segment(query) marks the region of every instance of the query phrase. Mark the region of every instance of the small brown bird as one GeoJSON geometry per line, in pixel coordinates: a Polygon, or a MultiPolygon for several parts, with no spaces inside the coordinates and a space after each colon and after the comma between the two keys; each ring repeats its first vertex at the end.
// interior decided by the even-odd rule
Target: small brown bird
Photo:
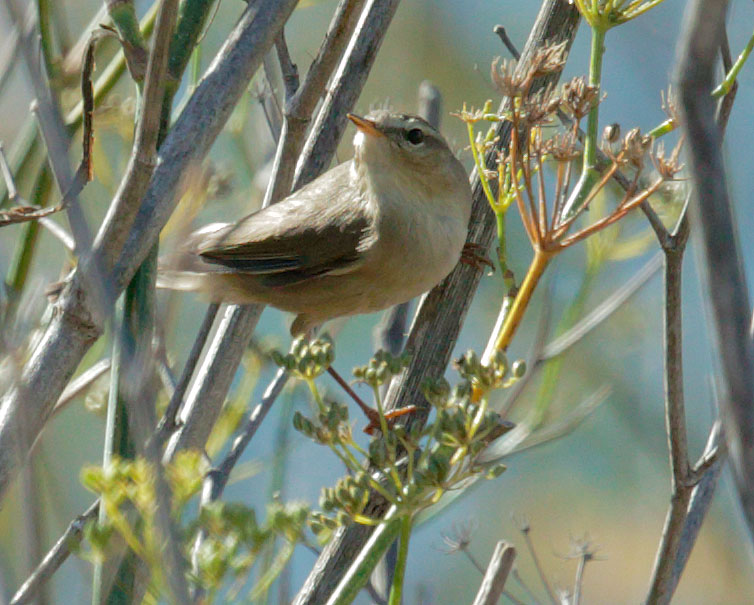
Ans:
{"type": "Polygon", "coordinates": [[[158,285],[175,289],[201,291],[215,302],[262,303],[297,314],[290,333],[300,336],[331,318],[377,311],[413,298],[439,283],[459,261],[466,240],[471,208],[471,193],[467,174],[440,133],[420,117],[381,110],[364,117],[348,114],[358,131],[354,139],[355,158],[332,169],[283,200],[231,224],[212,224],[192,234],[176,269],[162,274],[158,285]]]}

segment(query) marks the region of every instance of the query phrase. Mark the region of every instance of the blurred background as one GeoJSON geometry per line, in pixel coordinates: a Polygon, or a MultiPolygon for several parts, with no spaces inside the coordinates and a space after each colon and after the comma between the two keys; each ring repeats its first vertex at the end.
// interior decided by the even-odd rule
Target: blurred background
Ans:
{"type": "MultiPolygon", "coordinates": [[[[611,388],[609,396],[567,436],[507,458],[508,471],[495,481],[479,483],[416,530],[409,553],[407,603],[466,603],[476,591],[482,577],[463,554],[449,554],[442,536],[469,532],[471,554],[485,565],[498,539],[506,539],[518,546],[517,566],[539,598],[544,597],[518,527],[525,517],[542,564],[553,585],[571,587],[577,562],[568,558],[572,540],[588,536],[598,548],[598,560],[586,566],[583,603],[636,603],[645,595],[669,499],[670,487],[662,392],[662,292],[659,272],[608,320],[564,355],[558,381],[545,423],[555,423],[604,384],[611,388]]],[[[429,79],[443,94],[442,130],[467,166],[472,168],[465,125],[449,113],[499,97],[488,79],[491,59],[507,54],[492,26],[503,24],[513,42],[522,49],[540,3],[529,0],[403,0],[355,110],[361,114],[378,105],[415,112],[419,83],[429,79]]],[[[105,379],[85,397],[78,398],[50,423],[36,447],[32,482],[35,506],[31,506],[20,480],[0,511],[0,596],[11,594],[30,570],[34,538],[42,552],[94,498],[78,481],[81,465],[102,463],[105,379]]],[[[635,126],[647,131],[664,120],[660,96],[671,80],[684,2],[668,0],[650,13],[607,34],[601,124],[620,122],[624,132],[635,126]]],[[[258,100],[263,83],[257,77],[209,156],[212,178],[188,193],[178,214],[183,221],[192,219],[191,205],[198,207],[193,225],[238,218],[260,206],[275,147],[258,100]]],[[[301,388],[287,393],[268,417],[225,496],[262,509],[272,493],[316,504],[321,486],[331,486],[344,470],[335,457],[294,432],[290,426],[291,409],[307,410],[306,396],[301,388]]],[[[750,603],[754,601],[753,554],[727,469],[676,594],[676,603],[750,603]]],[[[692,460],[701,452],[714,417],[713,360],[692,251],[686,255],[684,293],[686,407],[692,460]]],[[[95,179],[81,195],[91,226],[101,220],[129,157],[134,99],[125,77],[95,112],[95,179]]],[[[750,277],[754,260],[746,235],[754,232],[750,198],[754,182],[749,145],[754,135],[754,66],[744,67],[725,142],[729,182],[750,277]]],[[[588,248],[582,244],[560,256],[538,291],[509,356],[525,358],[538,326],[549,314],[550,333],[583,283],[588,248]]],[[[638,212],[614,233],[618,247],[590,284],[584,310],[594,308],[641,267],[659,249],[638,212]]],[[[14,346],[26,344],[44,320],[44,286],[61,278],[61,245],[43,230],[17,324],[6,327],[14,346]]],[[[206,303],[194,296],[162,293],[160,303],[169,362],[180,369],[198,329],[206,303]]],[[[313,58],[336,4],[335,0],[303,0],[286,27],[289,48],[302,76],[313,58]]],[[[13,60],[0,88],[0,141],[11,151],[30,119],[31,88],[21,60],[13,60]]],[[[499,274],[485,277],[463,328],[456,353],[484,348],[504,290],[499,274]]],[[[380,316],[357,317],[336,326],[337,367],[342,371],[367,362],[373,350],[372,333],[380,316]]],[[[73,556],[55,576],[48,594],[51,603],[87,602],[91,588],[90,564],[73,556]]],[[[54,8],[64,26],[57,36],[71,45],[101,8],[101,2],[60,0],[54,8]]],[[[245,5],[239,0],[222,1],[202,45],[201,69],[207,66],[245,5]]],[[[239,375],[231,397],[253,405],[274,369],[258,367],[252,354],[239,375]]],[[[254,348],[288,347],[288,318],[276,310],[266,310],[256,331],[254,348]]],[[[732,53],[736,56],[751,35],[754,5],[731,2],[728,32],[732,53]]],[[[530,248],[519,221],[511,212],[509,253],[512,266],[520,280],[530,260],[530,248]]],[[[315,560],[311,553],[301,548],[282,582],[282,595],[296,593],[315,560]]],[[[564,79],[588,72],[589,29],[582,25],[565,70],[564,79]]],[[[7,274],[21,225],[0,230],[0,273],[7,274]]],[[[541,392],[540,371],[518,399],[514,420],[536,404],[541,392]]],[[[88,353],[85,365],[109,354],[111,344],[104,338],[88,353]]],[[[11,40],[12,30],[4,5],[0,9],[0,40],[11,40]]],[[[340,162],[350,157],[353,128],[348,130],[338,153],[340,162]]],[[[98,68],[103,68],[116,48],[113,43],[98,52],[98,68]]],[[[175,220],[164,233],[166,250],[181,229],[175,220]]],[[[68,109],[78,101],[78,89],[63,98],[68,109]]],[[[136,2],[141,16],[150,3],[136,2]]],[[[78,139],[70,154],[78,162],[78,139]]]]}

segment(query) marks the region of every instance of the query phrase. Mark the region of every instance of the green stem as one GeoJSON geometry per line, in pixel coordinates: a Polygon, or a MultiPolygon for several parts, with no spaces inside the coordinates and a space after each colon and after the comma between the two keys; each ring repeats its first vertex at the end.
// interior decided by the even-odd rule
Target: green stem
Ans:
{"type": "Polygon", "coordinates": [[[474,130],[474,126],[472,122],[467,122],[467,127],[472,155],[478,174],[479,180],[490,205],[494,211],[496,208],[496,201],[494,195],[493,195],[486,176],[486,168],[483,157],[479,152],[475,141],[474,130]]]}
{"type": "MultiPolygon", "coordinates": [[[[596,168],[597,158],[597,142],[599,119],[599,98],[594,104],[587,117],[587,126],[585,136],[582,172],[573,192],[564,206],[560,218],[562,222],[574,214],[584,204],[593,188],[599,181],[601,176],[596,168]]],[[[607,29],[599,26],[592,26],[591,50],[589,72],[589,86],[600,89],[605,36],[607,29]]]]}
{"type": "Polygon", "coordinates": [[[392,585],[389,597],[389,605],[400,605],[402,597],[407,559],[409,542],[412,528],[412,516],[407,514],[401,519],[399,542],[399,546],[392,585]]]}
{"type": "Polygon", "coordinates": [[[52,33],[50,25],[51,23],[51,13],[49,0],[37,0],[38,25],[40,32],[40,44],[48,78],[52,81],[57,74],[56,64],[54,60],[52,33]]]}
{"type": "MultiPolygon", "coordinates": [[[[583,171],[595,168],[597,157],[597,143],[599,116],[599,102],[595,102],[588,115],[587,122],[586,136],[584,146],[583,171]]],[[[589,86],[599,89],[601,85],[601,73],[604,54],[604,43],[606,30],[599,28],[592,28],[591,50],[589,72],[589,86]]]]}
{"type": "Polygon", "coordinates": [[[677,126],[676,122],[671,118],[669,118],[648,132],[649,136],[655,139],[657,139],[675,130],[677,126]]]}
{"type": "Polygon", "coordinates": [[[367,582],[371,573],[388,548],[402,529],[401,519],[397,518],[397,509],[394,505],[387,512],[382,523],[375,528],[364,546],[355,558],[328,601],[326,605],[349,605],[354,599],[367,582]]]}
{"type": "Polygon", "coordinates": [[[754,47],[754,33],[753,33],[742,52],[740,54],[721,84],[713,90],[712,95],[715,97],[720,97],[725,95],[729,92],[736,80],[738,75],[754,47]]]}

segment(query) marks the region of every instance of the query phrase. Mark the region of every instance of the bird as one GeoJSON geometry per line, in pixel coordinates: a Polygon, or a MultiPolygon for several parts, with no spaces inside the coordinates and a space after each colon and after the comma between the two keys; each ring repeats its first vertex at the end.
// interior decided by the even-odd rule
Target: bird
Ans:
{"type": "Polygon", "coordinates": [[[290,329],[292,336],[303,336],[332,318],[375,312],[409,300],[432,288],[450,273],[462,257],[467,236],[473,198],[466,171],[441,134],[420,116],[376,109],[365,116],[347,115],[356,128],[353,158],[334,167],[284,199],[232,223],[215,223],[190,234],[172,269],[162,270],[157,285],[179,290],[199,291],[212,301],[237,304],[262,303],[296,315],[290,329]]]}

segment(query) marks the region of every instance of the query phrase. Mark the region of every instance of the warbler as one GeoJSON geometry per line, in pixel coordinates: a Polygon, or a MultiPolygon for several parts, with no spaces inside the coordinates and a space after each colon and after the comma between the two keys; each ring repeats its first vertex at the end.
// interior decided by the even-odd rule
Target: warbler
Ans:
{"type": "Polygon", "coordinates": [[[348,118],[356,125],[353,159],[340,164],[279,202],[230,224],[211,224],[190,235],[175,269],[161,274],[159,286],[203,292],[213,302],[262,303],[297,314],[290,331],[295,336],[308,334],[311,329],[335,317],[374,312],[408,300],[432,288],[450,273],[461,257],[468,230],[472,196],[466,171],[441,134],[421,117],[379,110],[362,117],[349,113],[348,118]]]}

